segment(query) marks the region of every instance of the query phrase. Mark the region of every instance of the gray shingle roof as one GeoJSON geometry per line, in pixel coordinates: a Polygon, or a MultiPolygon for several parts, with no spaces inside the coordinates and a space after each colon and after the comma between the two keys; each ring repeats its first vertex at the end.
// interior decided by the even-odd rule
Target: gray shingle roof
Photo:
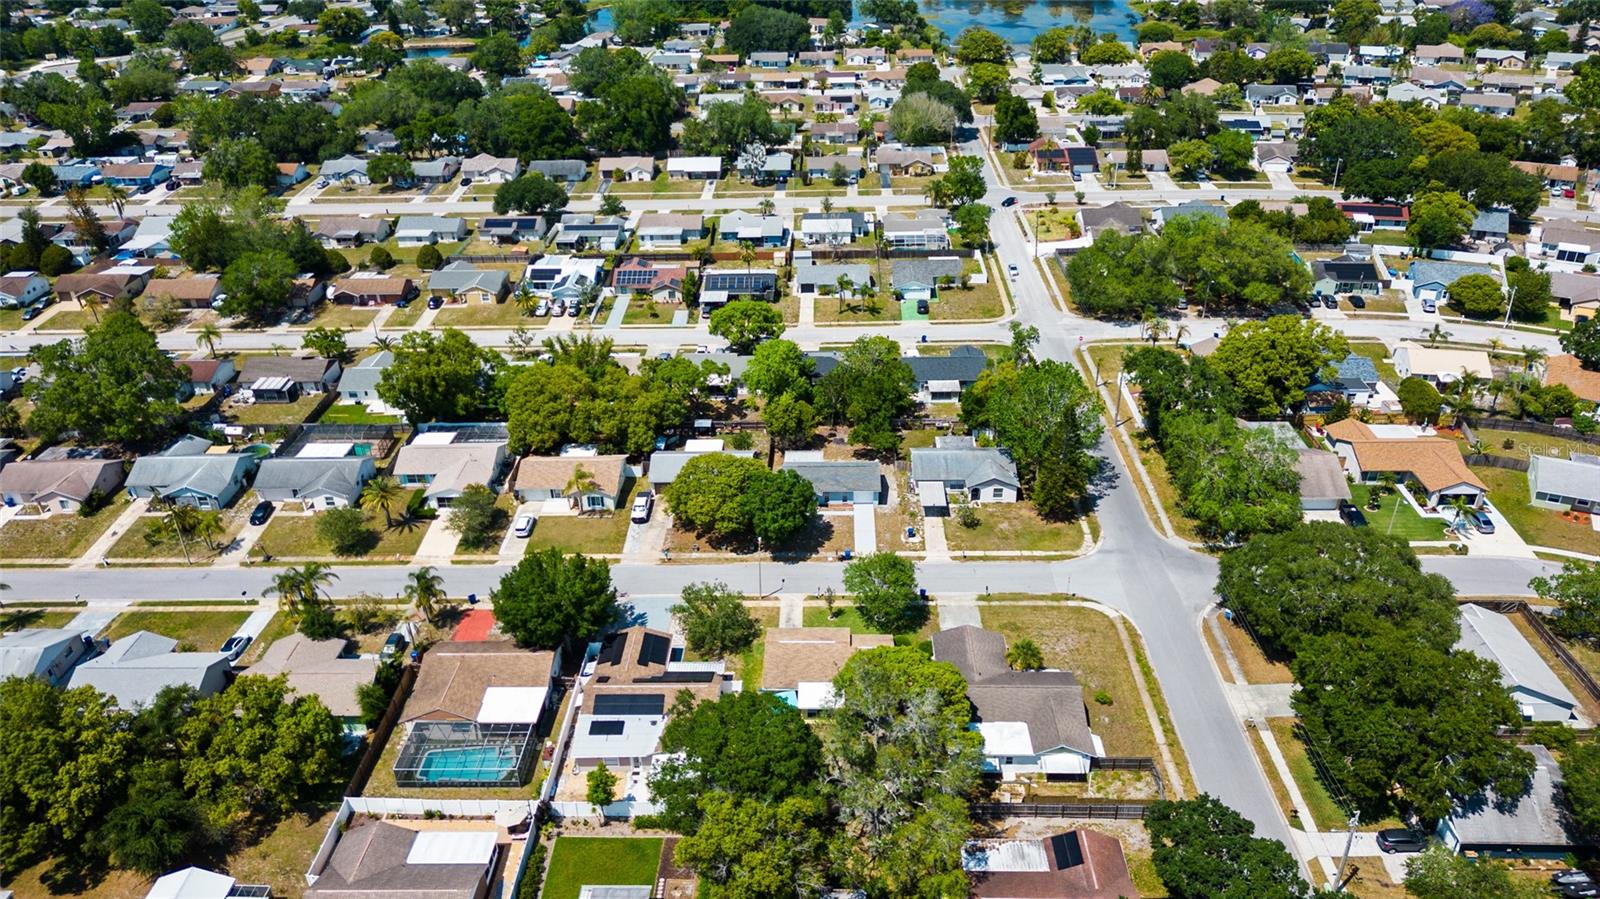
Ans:
{"type": "Polygon", "coordinates": [[[1033,750],[1038,754],[1063,746],[1093,756],[1099,755],[1089,726],[1082,688],[1072,673],[1065,671],[1011,671],[1005,657],[1005,638],[1000,634],[970,626],[961,626],[940,631],[932,637],[934,659],[954,665],[968,682],[968,697],[974,707],[974,720],[979,723],[1018,722],[1026,725],[1033,750]]]}
{"type": "Polygon", "coordinates": [[[268,459],[261,464],[255,482],[255,490],[265,498],[311,497],[327,495],[353,500],[359,495],[364,467],[368,462],[364,457],[347,457],[334,459],[300,458],[268,459]]]}
{"type": "Polygon", "coordinates": [[[1408,276],[1415,287],[1431,284],[1440,284],[1446,287],[1463,277],[1473,274],[1494,274],[1494,269],[1489,266],[1480,264],[1426,261],[1414,261],[1410,267],[1408,276]]]}
{"type": "Polygon", "coordinates": [[[1562,847],[1575,845],[1579,838],[1568,829],[1569,816],[1558,796],[1564,779],[1559,765],[1544,746],[1521,746],[1534,756],[1535,768],[1529,791],[1519,798],[1502,801],[1490,790],[1459,803],[1446,820],[1446,824],[1468,846],[1502,847],[1515,846],[1542,847],[1562,847]]]}
{"type": "Polygon", "coordinates": [[[152,489],[164,496],[184,490],[219,499],[241,473],[253,469],[257,461],[256,455],[242,454],[171,456],[160,455],[140,457],[135,461],[125,482],[126,487],[152,489]]]}
{"type": "Polygon", "coordinates": [[[1573,707],[1577,706],[1577,700],[1508,617],[1479,606],[1468,604],[1461,607],[1461,633],[1455,647],[1496,663],[1501,669],[1503,683],[1508,687],[1520,687],[1573,707]]]}
{"type": "Polygon", "coordinates": [[[447,291],[454,293],[476,288],[496,294],[505,287],[508,279],[507,271],[495,269],[480,269],[470,263],[456,262],[434,272],[429,276],[428,289],[447,291]]]}
{"type": "Polygon", "coordinates": [[[339,382],[338,388],[340,392],[366,391],[375,390],[384,370],[394,363],[394,356],[392,352],[384,350],[363,359],[344,370],[339,382]]]}
{"type": "Polygon", "coordinates": [[[877,464],[872,462],[843,460],[826,460],[822,461],[786,461],[780,470],[793,471],[810,482],[819,494],[865,492],[878,492],[881,487],[881,475],[877,464]]]}
{"type": "Polygon", "coordinates": [[[1600,500],[1600,465],[1577,461],[1533,454],[1530,458],[1529,481],[1531,491],[1583,499],[1600,500]]]}
{"type": "Polygon", "coordinates": [[[1021,486],[1015,464],[997,448],[980,447],[973,449],[916,448],[911,451],[911,480],[919,481],[959,482],[966,485],[973,485],[995,481],[1015,487],[1021,486]]]}
{"type": "Polygon", "coordinates": [[[947,276],[959,281],[963,271],[963,262],[958,258],[930,258],[928,259],[902,259],[894,261],[892,271],[892,285],[897,289],[912,285],[937,286],[941,277],[947,276]]]}

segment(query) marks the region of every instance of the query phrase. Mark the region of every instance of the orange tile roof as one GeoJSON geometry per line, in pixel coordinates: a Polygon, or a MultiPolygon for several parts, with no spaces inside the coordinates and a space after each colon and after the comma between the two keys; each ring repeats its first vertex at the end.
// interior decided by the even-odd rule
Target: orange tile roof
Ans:
{"type": "Polygon", "coordinates": [[[1560,384],[1565,385],[1581,398],[1589,401],[1600,402],[1600,371],[1583,368],[1577,358],[1571,355],[1564,354],[1547,357],[1546,364],[1545,385],[1560,384]]]}

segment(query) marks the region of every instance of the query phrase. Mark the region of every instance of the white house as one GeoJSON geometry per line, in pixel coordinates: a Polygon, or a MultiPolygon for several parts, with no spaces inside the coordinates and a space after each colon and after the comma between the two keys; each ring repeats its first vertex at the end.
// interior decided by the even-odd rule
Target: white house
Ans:
{"type": "Polygon", "coordinates": [[[1577,720],[1577,699],[1508,617],[1477,605],[1465,604],[1460,607],[1461,632],[1454,649],[1469,652],[1495,663],[1501,670],[1503,684],[1517,705],[1524,719],[1531,722],[1573,722],[1577,720]]]}
{"type": "Polygon", "coordinates": [[[49,295],[51,288],[49,280],[36,271],[16,271],[0,276],[0,308],[20,308],[29,306],[49,295]]]}
{"type": "Polygon", "coordinates": [[[913,448],[911,462],[911,480],[924,508],[941,511],[948,507],[948,492],[959,492],[970,502],[1016,502],[1020,493],[1020,481],[1015,464],[1002,450],[992,447],[978,447],[970,437],[939,437],[934,448],[913,448]]]}
{"type": "Polygon", "coordinates": [[[463,219],[429,215],[399,216],[395,232],[397,245],[407,247],[417,247],[445,242],[456,242],[464,240],[466,235],[466,223],[463,219]]]}

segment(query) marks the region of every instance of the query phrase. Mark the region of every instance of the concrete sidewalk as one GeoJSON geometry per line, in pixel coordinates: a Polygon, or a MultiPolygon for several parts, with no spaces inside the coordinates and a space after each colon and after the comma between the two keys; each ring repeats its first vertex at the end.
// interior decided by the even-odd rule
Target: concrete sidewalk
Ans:
{"type": "Polygon", "coordinates": [[[107,557],[111,549],[125,532],[136,523],[137,519],[148,510],[149,502],[148,498],[139,498],[131,501],[128,506],[93,544],[86,550],[84,554],[70,564],[69,568],[76,570],[92,569],[100,565],[102,560],[107,557]]]}

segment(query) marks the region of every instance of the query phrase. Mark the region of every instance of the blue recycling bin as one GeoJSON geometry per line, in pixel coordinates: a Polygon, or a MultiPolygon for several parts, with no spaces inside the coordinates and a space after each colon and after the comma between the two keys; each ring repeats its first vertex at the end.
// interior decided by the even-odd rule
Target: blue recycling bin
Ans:
{"type": "Polygon", "coordinates": [[[467,601],[469,605],[474,605],[478,603],[478,599],[475,593],[469,593],[467,596],[467,601]]]}

